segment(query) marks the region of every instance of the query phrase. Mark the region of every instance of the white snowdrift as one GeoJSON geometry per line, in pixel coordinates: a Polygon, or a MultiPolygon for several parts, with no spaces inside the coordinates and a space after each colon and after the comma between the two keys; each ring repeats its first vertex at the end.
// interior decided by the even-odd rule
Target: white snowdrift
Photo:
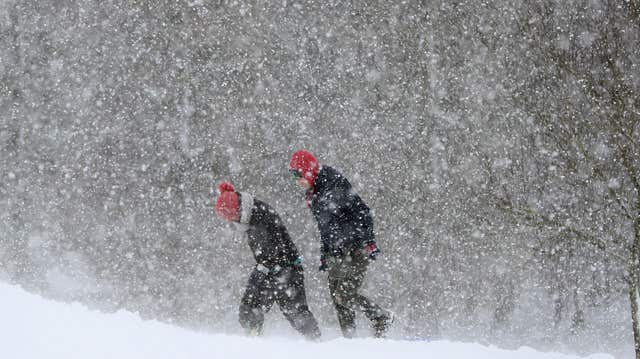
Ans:
{"type": "MultiPolygon", "coordinates": [[[[154,321],[144,321],[136,315],[123,311],[113,314],[105,314],[89,310],[80,304],[67,304],[50,301],[28,293],[18,287],[0,283],[0,358],[88,359],[113,358],[121,359],[202,358],[210,359],[257,358],[278,358],[331,359],[350,358],[385,359],[400,356],[404,359],[447,358],[500,359],[504,358],[541,359],[568,359],[577,357],[553,353],[540,353],[528,348],[511,351],[474,344],[466,344],[443,341],[425,342],[366,339],[345,340],[338,339],[317,343],[282,337],[255,338],[197,333],[154,321]]],[[[612,359],[610,355],[599,354],[588,357],[594,359],[612,359]]]]}

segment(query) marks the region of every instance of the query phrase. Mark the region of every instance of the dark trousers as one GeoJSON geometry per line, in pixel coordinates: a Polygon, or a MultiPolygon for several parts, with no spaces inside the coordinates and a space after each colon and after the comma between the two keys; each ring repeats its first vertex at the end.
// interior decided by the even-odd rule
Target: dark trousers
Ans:
{"type": "Polygon", "coordinates": [[[328,278],[330,293],[335,307],[342,332],[345,337],[350,338],[354,336],[356,328],[355,323],[355,309],[362,311],[368,319],[375,323],[385,312],[383,309],[364,296],[358,293],[363,281],[369,262],[365,254],[358,250],[351,251],[351,253],[341,257],[333,257],[329,266],[328,278]]]}
{"type": "Polygon", "coordinates": [[[316,320],[307,305],[302,267],[285,267],[276,274],[267,274],[256,269],[251,273],[246,290],[242,298],[239,313],[239,321],[243,328],[249,332],[257,334],[262,332],[264,320],[264,314],[270,310],[274,302],[278,304],[285,317],[295,329],[309,339],[319,338],[321,334],[316,320]]]}

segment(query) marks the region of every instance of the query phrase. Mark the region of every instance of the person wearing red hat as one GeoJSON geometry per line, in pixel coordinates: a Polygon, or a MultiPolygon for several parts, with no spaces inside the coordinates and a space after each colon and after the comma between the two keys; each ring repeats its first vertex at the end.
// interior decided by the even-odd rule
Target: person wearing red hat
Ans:
{"type": "Polygon", "coordinates": [[[217,215],[223,219],[238,224],[237,228],[245,233],[250,248],[257,263],[249,278],[248,284],[241,300],[239,319],[241,325],[250,335],[258,335],[262,333],[264,316],[276,301],[286,318],[295,329],[309,339],[318,339],[321,335],[316,319],[308,308],[304,285],[303,269],[301,263],[301,258],[283,223],[275,211],[264,202],[254,198],[249,193],[238,193],[229,182],[222,182],[218,188],[219,194],[215,207],[217,215]]]}
{"type": "Polygon", "coordinates": [[[312,154],[304,150],[293,153],[288,169],[298,185],[306,189],[307,203],[317,223],[321,239],[321,271],[328,271],[328,281],[331,296],[336,309],[341,330],[344,336],[348,338],[355,336],[355,309],[360,308],[372,323],[375,337],[384,337],[393,319],[393,313],[383,309],[358,292],[361,286],[370,260],[375,260],[380,253],[375,240],[373,229],[373,220],[369,208],[355,192],[347,179],[334,168],[320,164],[312,154]]]}

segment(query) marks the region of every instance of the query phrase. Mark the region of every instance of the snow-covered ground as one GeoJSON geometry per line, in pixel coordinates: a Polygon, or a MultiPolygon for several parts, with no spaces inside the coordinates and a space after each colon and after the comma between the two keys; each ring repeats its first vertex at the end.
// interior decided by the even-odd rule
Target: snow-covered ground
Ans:
{"type": "MultiPolygon", "coordinates": [[[[301,339],[281,337],[253,338],[216,334],[198,333],[154,321],[145,321],[134,314],[122,311],[114,314],[106,314],[90,310],[79,304],[69,304],[50,301],[28,293],[16,286],[0,283],[0,358],[40,359],[103,358],[132,359],[191,358],[195,359],[270,358],[338,359],[343,358],[389,358],[400,355],[403,359],[446,358],[500,359],[506,358],[544,359],[577,358],[573,356],[553,353],[540,353],[528,348],[511,351],[478,345],[440,341],[429,342],[365,339],[334,339],[318,343],[308,342],[301,339]]],[[[609,359],[614,357],[604,354],[596,354],[588,358],[609,359]]]]}

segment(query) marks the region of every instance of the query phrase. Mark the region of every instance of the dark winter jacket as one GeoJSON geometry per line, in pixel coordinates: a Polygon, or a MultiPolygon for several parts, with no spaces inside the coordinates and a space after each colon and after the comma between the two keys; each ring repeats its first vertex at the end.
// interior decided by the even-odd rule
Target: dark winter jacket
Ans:
{"type": "Polygon", "coordinates": [[[264,202],[253,198],[249,195],[245,193],[241,193],[240,199],[241,203],[241,221],[245,226],[246,234],[249,246],[258,264],[272,270],[277,266],[282,267],[292,266],[298,259],[298,252],[285,227],[278,215],[271,207],[264,202]]]}
{"type": "Polygon", "coordinates": [[[357,248],[361,248],[366,243],[374,241],[373,222],[369,207],[363,201],[353,190],[348,180],[334,168],[323,165],[315,180],[310,206],[319,228],[322,244],[322,255],[344,255],[357,248]]]}

